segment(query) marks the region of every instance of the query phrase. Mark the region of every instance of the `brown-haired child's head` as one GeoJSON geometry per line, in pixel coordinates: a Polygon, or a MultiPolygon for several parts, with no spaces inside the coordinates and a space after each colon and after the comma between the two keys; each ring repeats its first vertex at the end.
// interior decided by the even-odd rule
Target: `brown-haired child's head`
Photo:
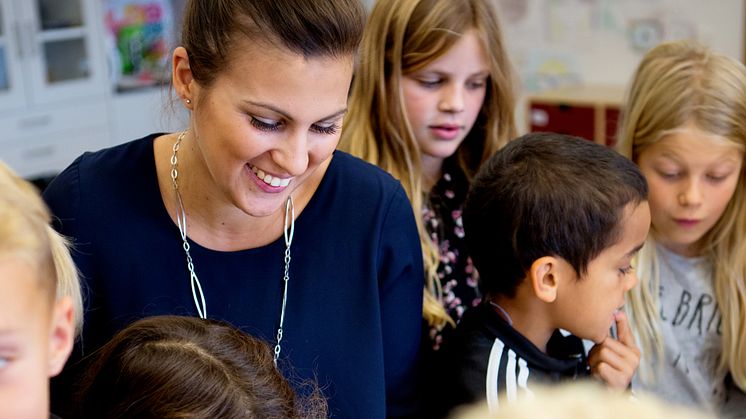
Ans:
{"type": "MultiPolygon", "coordinates": [[[[644,241],[650,225],[646,180],[634,163],[610,149],[580,138],[550,133],[531,133],[512,141],[485,163],[475,178],[464,209],[464,223],[469,251],[480,274],[480,288],[491,301],[518,299],[517,310],[531,317],[531,328],[546,322],[550,332],[555,328],[565,329],[582,338],[599,342],[605,339],[618,309],[623,305],[625,292],[637,282],[630,261],[644,241]]],[[[541,349],[543,344],[534,342],[541,349]]]]}
{"type": "Polygon", "coordinates": [[[49,214],[36,189],[29,183],[21,179],[0,162],[0,417],[45,418],[49,416],[48,403],[48,378],[59,373],[70,353],[81,314],[80,293],[76,271],[64,241],[49,225],[49,214]]]}
{"type": "Polygon", "coordinates": [[[190,317],[174,316],[153,316],[136,321],[118,333],[96,353],[80,384],[79,399],[80,417],[135,418],[278,418],[326,418],[326,404],[315,386],[311,386],[311,396],[307,398],[298,397],[276,367],[272,351],[266,343],[242,332],[227,323],[190,317]]]}

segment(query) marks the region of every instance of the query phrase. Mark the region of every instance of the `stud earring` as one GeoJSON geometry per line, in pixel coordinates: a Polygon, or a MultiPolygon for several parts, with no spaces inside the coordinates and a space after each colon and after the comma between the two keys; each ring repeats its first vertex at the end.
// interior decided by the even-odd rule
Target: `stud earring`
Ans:
{"type": "Polygon", "coordinates": [[[185,99],[187,105],[191,105],[192,102],[191,99],[187,99],[189,98],[185,99]]]}

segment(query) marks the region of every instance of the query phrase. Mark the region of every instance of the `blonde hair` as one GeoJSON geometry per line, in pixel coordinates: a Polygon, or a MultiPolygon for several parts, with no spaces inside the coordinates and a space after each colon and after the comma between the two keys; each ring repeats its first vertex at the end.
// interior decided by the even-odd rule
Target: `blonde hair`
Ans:
{"type": "Polygon", "coordinates": [[[599,418],[610,419],[656,419],[664,417],[674,417],[678,419],[716,419],[713,414],[680,406],[672,405],[660,399],[648,394],[632,396],[628,393],[614,391],[595,383],[578,381],[551,387],[537,387],[531,390],[534,396],[521,396],[517,401],[500,407],[497,411],[490,413],[485,405],[481,405],[462,410],[454,418],[459,419],[593,419],[599,418]]]}
{"type": "Polygon", "coordinates": [[[77,270],[69,252],[67,241],[50,226],[50,216],[48,210],[34,186],[20,178],[4,164],[0,161],[0,226],[0,255],[21,258],[35,268],[41,280],[40,285],[49,292],[50,300],[57,300],[65,296],[70,297],[73,304],[75,335],[79,335],[82,328],[82,299],[77,270]]]}
{"type": "Polygon", "coordinates": [[[340,148],[379,166],[390,173],[401,182],[413,206],[420,237],[426,274],[423,314],[430,325],[441,327],[447,322],[454,324],[441,303],[442,289],[436,272],[439,261],[438,252],[425,230],[422,218],[422,210],[426,192],[423,187],[420,150],[406,115],[400,82],[403,75],[418,71],[445,53],[470,29],[475,29],[486,53],[490,74],[487,92],[479,117],[456,153],[460,168],[470,180],[483,162],[515,135],[513,78],[510,64],[504,47],[494,2],[490,0],[378,0],[369,17],[360,52],[361,59],[352,86],[349,108],[340,142],[340,148]]]}
{"type": "MultiPolygon", "coordinates": [[[[693,124],[702,131],[719,136],[742,151],[746,150],[746,67],[736,60],[710,51],[702,46],[684,41],[661,44],[647,53],[638,68],[628,91],[619,136],[619,152],[636,161],[644,150],[667,133],[688,124],[693,124]]],[[[730,372],[738,387],[746,391],[746,257],[746,165],[742,167],[736,190],[724,212],[713,228],[703,236],[703,254],[713,261],[713,284],[717,303],[722,315],[722,353],[719,358],[717,367],[720,372],[730,372]]],[[[629,293],[632,321],[644,353],[663,354],[662,336],[659,324],[659,272],[653,237],[648,237],[648,243],[637,256],[637,273],[643,282],[629,293]]],[[[650,381],[652,377],[651,371],[643,371],[643,379],[650,381]]]]}

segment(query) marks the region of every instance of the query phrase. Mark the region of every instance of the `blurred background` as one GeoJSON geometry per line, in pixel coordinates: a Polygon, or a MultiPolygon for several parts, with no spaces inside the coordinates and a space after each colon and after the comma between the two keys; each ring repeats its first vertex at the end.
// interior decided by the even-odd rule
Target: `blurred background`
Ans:
{"type": "MultiPolygon", "coordinates": [[[[138,138],[152,132],[174,131],[184,127],[187,117],[181,106],[171,106],[168,88],[170,52],[178,44],[180,23],[185,0],[0,0],[0,158],[25,177],[41,186],[83,152],[95,150],[138,138]]],[[[548,130],[579,135],[612,146],[624,88],[643,53],[662,41],[685,38],[697,40],[715,50],[743,60],[745,44],[744,16],[746,12],[744,0],[495,0],[500,7],[504,34],[520,83],[520,103],[516,117],[522,130],[548,130]]],[[[375,0],[364,0],[369,8],[375,0]]]]}

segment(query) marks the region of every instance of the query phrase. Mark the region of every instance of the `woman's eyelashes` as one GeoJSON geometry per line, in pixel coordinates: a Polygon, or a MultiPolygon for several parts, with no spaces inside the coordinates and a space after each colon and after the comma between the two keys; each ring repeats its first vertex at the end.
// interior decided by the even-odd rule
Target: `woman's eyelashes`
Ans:
{"type": "MultiPolygon", "coordinates": [[[[268,132],[273,132],[278,130],[285,124],[281,121],[275,121],[250,115],[250,122],[253,127],[261,131],[268,132]]],[[[340,129],[339,122],[334,123],[316,124],[312,124],[309,129],[316,133],[327,135],[334,135],[338,133],[340,129]]]]}
{"type": "Polygon", "coordinates": [[[250,123],[256,128],[262,131],[270,132],[278,130],[280,127],[281,123],[277,121],[266,120],[255,116],[250,116],[250,123]]]}
{"type": "Polygon", "coordinates": [[[330,125],[323,125],[315,124],[311,126],[311,130],[321,134],[329,135],[333,135],[338,133],[340,128],[339,124],[335,123],[330,125]]]}

